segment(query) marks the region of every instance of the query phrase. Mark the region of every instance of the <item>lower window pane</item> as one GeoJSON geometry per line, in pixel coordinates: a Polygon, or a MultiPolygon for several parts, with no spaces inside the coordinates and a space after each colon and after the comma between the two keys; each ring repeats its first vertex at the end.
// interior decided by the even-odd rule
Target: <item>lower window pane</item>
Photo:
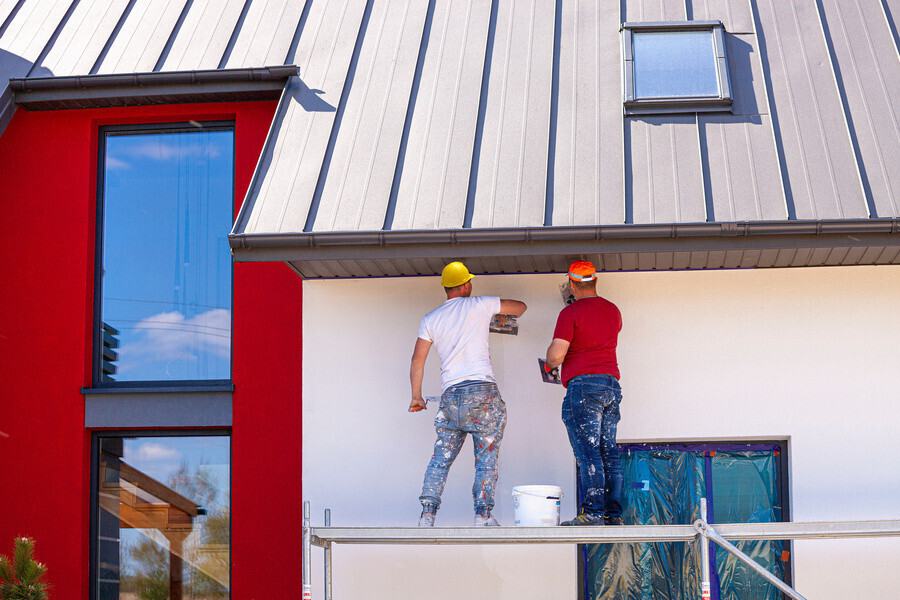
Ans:
{"type": "MultiPolygon", "coordinates": [[[[707,498],[709,523],[753,523],[782,521],[783,499],[779,497],[780,479],[785,475],[779,472],[780,445],[766,443],[752,444],[711,442],[704,444],[619,444],[625,483],[622,496],[623,520],[626,525],[692,524],[699,516],[700,498],[707,498]]],[[[584,544],[585,598],[589,600],[692,600],[700,595],[700,546],[696,543],[673,543],[643,542],[628,544],[584,544]]],[[[779,600],[781,592],[728,552],[716,547],[711,560],[712,598],[720,600],[779,600]]],[[[737,541],[738,547],[783,581],[788,568],[783,561],[784,543],[779,541],[737,541]]]]}
{"type": "Polygon", "coordinates": [[[95,588],[99,599],[139,600],[216,599],[230,597],[230,438],[226,436],[116,437],[102,437],[99,444],[98,471],[95,588]]]}

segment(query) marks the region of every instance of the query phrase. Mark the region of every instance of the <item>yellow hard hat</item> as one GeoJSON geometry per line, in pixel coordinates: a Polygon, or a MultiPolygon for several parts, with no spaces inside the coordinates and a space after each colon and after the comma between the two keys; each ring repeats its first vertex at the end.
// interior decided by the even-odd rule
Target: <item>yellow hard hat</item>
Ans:
{"type": "Polygon", "coordinates": [[[445,266],[442,272],[441,281],[442,286],[446,288],[452,288],[463,284],[469,281],[473,276],[462,262],[456,261],[450,263],[445,266]]]}

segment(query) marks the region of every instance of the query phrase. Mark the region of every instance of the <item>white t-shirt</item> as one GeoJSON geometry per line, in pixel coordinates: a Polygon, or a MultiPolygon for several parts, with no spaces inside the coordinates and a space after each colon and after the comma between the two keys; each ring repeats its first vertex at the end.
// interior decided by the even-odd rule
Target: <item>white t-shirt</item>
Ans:
{"type": "Polygon", "coordinates": [[[467,380],[473,380],[495,382],[490,359],[488,338],[490,321],[494,315],[499,313],[501,308],[500,298],[493,296],[477,296],[475,297],[458,297],[447,300],[440,306],[424,316],[420,325],[418,337],[433,343],[441,360],[441,382],[442,392],[452,386],[467,380]]]}

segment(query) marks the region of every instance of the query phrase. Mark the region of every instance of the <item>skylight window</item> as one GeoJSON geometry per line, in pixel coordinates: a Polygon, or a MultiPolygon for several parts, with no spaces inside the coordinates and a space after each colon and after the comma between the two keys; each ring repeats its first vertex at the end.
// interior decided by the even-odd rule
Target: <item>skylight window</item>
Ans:
{"type": "Polygon", "coordinates": [[[730,111],[732,101],[724,39],[724,29],[720,21],[691,21],[687,22],[643,23],[630,22],[622,24],[624,69],[624,103],[625,115],[720,111],[730,111]]]}

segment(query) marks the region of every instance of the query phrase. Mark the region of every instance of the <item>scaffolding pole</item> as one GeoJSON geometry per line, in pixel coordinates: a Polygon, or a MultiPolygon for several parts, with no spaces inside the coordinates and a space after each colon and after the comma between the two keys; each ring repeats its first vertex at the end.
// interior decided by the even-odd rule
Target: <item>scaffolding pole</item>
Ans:
{"type": "Polygon", "coordinates": [[[695,527],[702,536],[701,542],[703,546],[707,548],[710,541],[712,541],[719,545],[742,561],[773,585],[796,600],[806,600],[803,596],[787,585],[735,546],[723,538],[703,519],[695,521],[695,527]]]}
{"type": "MultiPolygon", "coordinates": [[[[333,600],[332,581],[333,558],[332,551],[333,544],[447,545],[544,544],[624,543],[645,542],[701,542],[701,555],[711,540],[735,555],[780,589],[797,600],[804,600],[803,596],[779,580],[728,541],[826,539],[900,536],[900,520],[841,522],[797,522],[716,524],[714,530],[703,517],[691,525],[627,525],[603,527],[437,527],[433,528],[373,527],[332,527],[310,528],[309,523],[309,501],[304,503],[304,540],[303,600],[311,599],[309,556],[313,545],[324,548],[326,581],[324,600],[333,600]]],[[[702,560],[708,570],[709,560],[702,560]]],[[[708,571],[702,579],[708,582],[708,571]]]]}
{"type": "Polygon", "coordinates": [[[310,525],[310,504],[308,500],[303,503],[303,554],[302,577],[302,600],[312,600],[311,571],[311,541],[312,531],[310,525]]]}
{"type": "MultiPolygon", "coordinates": [[[[710,600],[711,596],[710,568],[709,541],[704,539],[700,539],[701,557],[701,600],[710,600]]],[[[700,520],[705,523],[707,519],[707,500],[705,497],[700,499],[700,520]]]]}

